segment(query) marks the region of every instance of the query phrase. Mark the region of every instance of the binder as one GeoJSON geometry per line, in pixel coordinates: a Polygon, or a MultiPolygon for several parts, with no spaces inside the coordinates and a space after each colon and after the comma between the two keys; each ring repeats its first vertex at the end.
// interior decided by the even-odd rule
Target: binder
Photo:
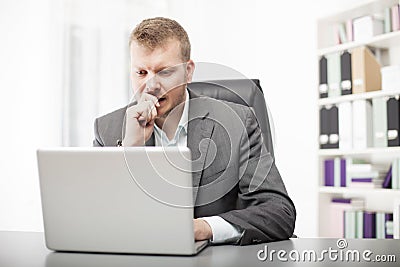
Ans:
{"type": "Polygon", "coordinates": [[[319,139],[320,147],[321,149],[325,149],[329,147],[329,143],[328,145],[329,139],[329,133],[330,129],[329,122],[329,113],[326,107],[322,107],[320,110],[320,135],[319,139]]]}
{"type": "Polygon", "coordinates": [[[340,66],[340,54],[339,52],[327,55],[327,70],[328,76],[327,74],[328,82],[328,97],[332,97],[339,96],[341,95],[340,88],[341,79],[340,66]]]}
{"type": "Polygon", "coordinates": [[[398,98],[393,97],[388,99],[387,104],[387,137],[388,141],[387,142],[387,146],[391,147],[394,146],[398,146],[400,145],[399,132],[400,129],[399,102],[398,98]]]}
{"type": "Polygon", "coordinates": [[[338,110],[337,106],[333,106],[328,109],[329,115],[329,141],[328,148],[339,148],[339,125],[338,110]]]}
{"type": "Polygon", "coordinates": [[[363,210],[360,210],[356,211],[356,238],[363,238],[363,232],[364,228],[363,223],[363,217],[364,213],[363,210]]]}
{"type": "Polygon", "coordinates": [[[351,102],[343,102],[338,104],[339,116],[339,148],[342,150],[347,150],[352,149],[353,146],[352,141],[352,129],[353,125],[352,120],[352,106],[351,102]]]}
{"type": "Polygon", "coordinates": [[[376,236],[376,213],[371,211],[365,211],[364,214],[364,218],[363,223],[364,227],[363,236],[365,238],[375,238],[376,236]]]}
{"type": "Polygon", "coordinates": [[[363,46],[362,47],[358,47],[352,50],[351,57],[352,83],[352,90],[353,94],[374,91],[381,90],[381,67],[379,63],[375,57],[367,47],[363,46]]]}
{"type": "Polygon", "coordinates": [[[345,51],[341,56],[341,94],[344,95],[352,94],[352,79],[351,60],[351,54],[347,51],[345,51]]]}
{"type": "Polygon", "coordinates": [[[376,233],[375,235],[377,239],[385,239],[385,213],[383,212],[378,211],[377,213],[376,211],[376,233]]]}
{"type": "Polygon", "coordinates": [[[322,56],[319,61],[319,92],[320,98],[324,98],[328,97],[328,91],[327,64],[327,60],[325,56],[322,56]]]}
{"type": "Polygon", "coordinates": [[[342,187],[346,187],[347,185],[347,170],[346,172],[347,164],[346,159],[338,157],[334,157],[336,158],[330,160],[325,160],[325,185],[327,186],[342,187]]]}
{"type": "Polygon", "coordinates": [[[372,100],[373,118],[373,141],[374,147],[386,147],[387,145],[387,113],[386,115],[387,110],[386,101],[388,101],[384,98],[375,98],[372,100]]]}
{"type": "Polygon", "coordinates": [[[345,210],[344,213],[344,237],[353,239],[356,238],[356,226],[357,222],[356,221],[356,212],[358,211],[352,210],[345,210]]]}
{"type": "Polygon", "coordinates": [[[373,130],[372,127],[372,107],[371,103],[367,100],[354,100],[353,103],[353,148],[357,149],[361,149],[373,146],[372,132],[373,130]]]}
{"type": "Polygon", "coordinates": [[[334,167],[334,159],[328,159],[324,161],[324,185],[327,186],[334,186],[334,174],[335,176],[334,167]]]}

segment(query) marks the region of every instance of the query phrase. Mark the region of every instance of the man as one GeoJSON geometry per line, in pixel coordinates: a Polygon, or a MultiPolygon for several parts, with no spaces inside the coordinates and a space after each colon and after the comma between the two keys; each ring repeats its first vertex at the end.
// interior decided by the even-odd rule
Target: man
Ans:
{"type": "Polygon", "coordinates": [[[130,105],[95,120],[95,146],[113,146],[117,144],[125,146],[163,145],[176,146],[188,146],[192,153],[192,171],[195,202],[194,217],[195,240],[210,240],[214,243],[230,243],[242,245],[261,242],[267,242],[286,239],[292,236],[294,228],[296,215],[295,207],[288,195],[273,158],[266,150],[258,123],[251,109],[245,106],[198,96],[189,89],[196,64],[190,58],[190,43],[186,32],[176,21],[165,18],[153,18],[142,21],[133,31],[130,38],[131,72],[131,79],[136,101],[130,105]]]}

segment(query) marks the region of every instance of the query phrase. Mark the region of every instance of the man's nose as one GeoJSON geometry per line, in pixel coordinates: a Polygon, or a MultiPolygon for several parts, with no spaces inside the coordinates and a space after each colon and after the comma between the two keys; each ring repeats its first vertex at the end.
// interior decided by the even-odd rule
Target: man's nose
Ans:
{"type": "Polygon", "coordinates": [[[161,85],[157,78],[157,75],[153,75],[148,81],[147,79],[146,86],[146,92],[157,97],[161,90],[161,85]]]}

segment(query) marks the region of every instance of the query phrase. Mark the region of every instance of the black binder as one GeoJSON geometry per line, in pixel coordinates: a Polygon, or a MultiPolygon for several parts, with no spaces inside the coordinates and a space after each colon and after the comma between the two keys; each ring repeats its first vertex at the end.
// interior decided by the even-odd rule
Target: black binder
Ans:
{"type": "Polygon", "coordinates": [[[325,149],[329,147],[329,127],[330,129],[329,122],[329,111],[325,108],[327,107],[322,107],[320,110],[320,135],[319,139],[320,147],[321,149],[325,149]]]}
{"type": "Polygon", "coordinates": [[[344,95],[352,94],[352,77],[351,58],[351,54],[347,51],[345,51],[341,56],[341,94],[344,95]]]}
{"type": "Polygon", "coordinates": [[[322,56],[319,61],[319,94],[320,98],[324,98],[328,97],[328,87],[327,68],[327,60],[325,56],[322,56]]]}
{"type": "Polygon", "coordinates": [[[391,97],[387,102],[387,109],[388,137],[388,147],[399,146],[400,144],[399,132],[400,130],[400,118],[399,114],[400,110],[400,103],[398,99],[394,97],[391,97]]]}
{"type": "Polygon", "coordinates": [[[329,116],[329,143],[328,148],[339,148],[339,124],[338,111],[338,107],[336,106],[332,106],[329,110],[328,108],[329,116]]]}

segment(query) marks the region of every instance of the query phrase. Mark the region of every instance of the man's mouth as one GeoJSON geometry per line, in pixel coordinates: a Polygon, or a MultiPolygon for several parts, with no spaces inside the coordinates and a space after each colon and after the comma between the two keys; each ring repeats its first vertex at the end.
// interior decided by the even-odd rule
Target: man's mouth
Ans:
{"type": "Polygon", "coordinates": [[[163,103],[165,102],[166,98],[167,97],[161,97],[158,99],[158,103],[162,104],[163,103]]]}

